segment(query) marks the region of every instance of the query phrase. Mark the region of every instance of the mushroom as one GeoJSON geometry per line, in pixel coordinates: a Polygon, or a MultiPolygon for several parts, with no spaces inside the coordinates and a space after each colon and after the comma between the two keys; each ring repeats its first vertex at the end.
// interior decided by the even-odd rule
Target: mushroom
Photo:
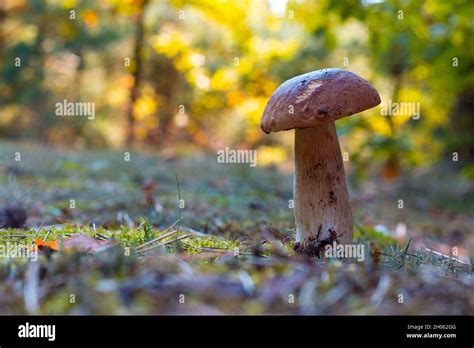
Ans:
{"type": "Polygon", "coordinates": [[[314,256],[319,256],[325,245],[334,243],[347,244],[352,242],[353,225],[349,194],[346,184],[342,157],[335,126],[335,121],[373,107],[380,103],[380,98],[376,90],[365,80],[350,72],[334,68],[310,72],[290,79],[279,86],[268,101],[261,119],[261,128],[266,133],[295,129],[295,150],[294,207],[296,230],[295,251],[314,256]]]}

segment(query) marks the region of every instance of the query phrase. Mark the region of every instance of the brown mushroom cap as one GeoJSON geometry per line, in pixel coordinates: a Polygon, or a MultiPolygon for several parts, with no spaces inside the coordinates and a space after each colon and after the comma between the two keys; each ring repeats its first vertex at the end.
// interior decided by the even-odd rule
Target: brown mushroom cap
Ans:
{"type": "Polygon", "coordinates": [[[261,127],[264,132],[268,133],[297,128],[305,128],[314,127],[323,122],[330,122],[360,112],[378,105],[381,101],[377,91],[365,80],[353,73],[341,69],[331,68],[311,72],[289,79],[278,87],[271,97],[266,106],[261,121],[261,127]]]}

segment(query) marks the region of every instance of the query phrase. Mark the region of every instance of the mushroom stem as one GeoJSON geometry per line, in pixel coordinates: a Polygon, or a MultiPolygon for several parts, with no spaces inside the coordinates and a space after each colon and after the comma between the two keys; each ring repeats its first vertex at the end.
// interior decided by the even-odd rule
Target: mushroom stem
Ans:
{"type": "Polygon", "coordinates": [[[295,250],[311,255],[318,255],[326,244],[331,244],[335,241],[341,244],[351,243],[353,230],[350,200],[345,180],[344,167],[334,121],[313,127],[295,130],[295,170],[294,193],[294,207],[296,227],[296,237],[295,250]]]}

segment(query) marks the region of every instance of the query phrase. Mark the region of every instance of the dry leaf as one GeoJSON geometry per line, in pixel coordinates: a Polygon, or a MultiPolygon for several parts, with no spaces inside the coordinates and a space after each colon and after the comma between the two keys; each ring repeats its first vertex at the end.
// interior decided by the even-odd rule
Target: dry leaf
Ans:
{"type": "Polygon", "coordinates": [[[38,250],[43,250],[48,249],[56,251],[59,251],[59,245],[58,241],[49,241],[49,242],[41,240],[40,238],[35,238],[33,250],[37,251],[38,250]]]}
{"type": "Polygon", "coordinates": [[[34,250],[42,250],[47,249],[57,251],[63,251],[67,252],[72,251],[79,251],[93,253],[101,251],[107,248],[117,244],[117,241],[107,240],[100,240],[92,238],[86,235],[87,234],[79,233],[60,241],[51,241],[47,242],[42,240],[39,238],[35,238],[35,245],[34,250]]]}

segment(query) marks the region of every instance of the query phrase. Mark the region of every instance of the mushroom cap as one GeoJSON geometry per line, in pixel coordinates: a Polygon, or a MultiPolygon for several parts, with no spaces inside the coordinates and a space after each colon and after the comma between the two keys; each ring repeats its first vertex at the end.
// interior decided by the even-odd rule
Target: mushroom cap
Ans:
{"type": "Polygon", "coordinates": [[[290,129],[315,127],[322,122],[332,122],[338,119],[360,112],[378,105],[381,101],[378,92],[365,80],[351,72],[335,68],[312,71],[292,78],[280,85],[272,95],[266,106],[261,119],[261,128],[266,134],[290,129]]]}

